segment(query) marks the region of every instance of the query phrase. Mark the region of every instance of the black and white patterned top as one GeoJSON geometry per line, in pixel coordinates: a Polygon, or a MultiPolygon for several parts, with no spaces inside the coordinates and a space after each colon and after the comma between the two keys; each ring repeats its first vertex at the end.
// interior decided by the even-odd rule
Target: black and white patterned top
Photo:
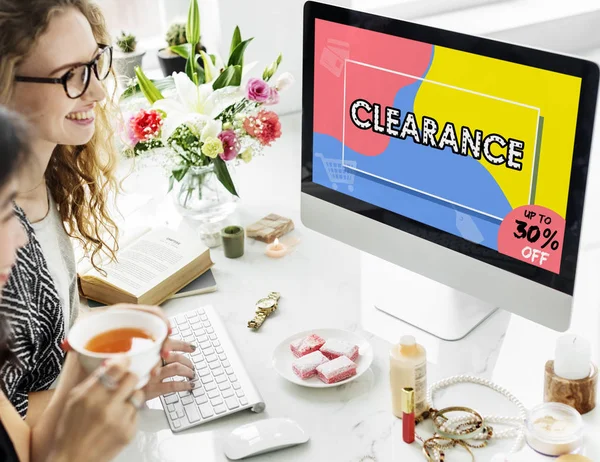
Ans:
{"type": "Polygon", "coordinates": [[[64,318],[60,300],[41,248],[30,223],[21,209],[15,205],[15,212],[25,229],[28,237],[28,244],[18,251],[17,262],[3,291],[0,303],[0,312],[4,314],[12,331],[12,350],[16,358],[12,362],[4,364],[0,369],[0,384],[2,390],[22,417],[26,415],[28,407],[28,392],[48,390],[60,373],[65,356],[61,344],[64,337],[64,318]]]}

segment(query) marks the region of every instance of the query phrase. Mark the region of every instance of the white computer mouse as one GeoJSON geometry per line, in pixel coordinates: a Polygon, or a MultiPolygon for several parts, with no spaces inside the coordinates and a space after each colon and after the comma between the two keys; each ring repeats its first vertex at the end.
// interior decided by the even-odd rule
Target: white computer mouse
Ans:
{"type": "Polygon", "coordinates": [[[305,443],[309,440],[309,436],[297,423],[290,419],[286,418],[270,418],[261,420],[241,426],[232,431],[225,440],[224,445],[225,455],[232,460],[237,460],[256,455],[281,449],[300,444],[305,443]]]}

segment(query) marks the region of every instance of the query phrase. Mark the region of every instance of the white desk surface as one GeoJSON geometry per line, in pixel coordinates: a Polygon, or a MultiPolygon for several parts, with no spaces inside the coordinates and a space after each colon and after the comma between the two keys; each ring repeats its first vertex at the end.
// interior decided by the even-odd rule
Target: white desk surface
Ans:
{"type": "MultiPolygon", "coordinates": [[[[507,387],[529,407],[543,401],[544,363],[553,356],[554,342],[559,334],[521,318],[504,313],[497,314],[466,339],[455,343],[442,342],[419,332],[361,302],[359,251],[303,227],[300,220],[300,116],[295,115],[282,118],[284,137],[263,157],[238,169],[238,182],[243,199],[234,218],[240,224],[247,225],[271,212],[291,217],[297,225],[293,235],[301,240],[293,253],[278,261],[264,256],[265,244],[247,239],[245,257],[235,260],[226,259],[220,247],[211,251],[219,292],[172,301],[163,306],[168,316],[172,316],[206,304],[213,304],[222,316],[255,383],[266,401],[266,411],[262,414],[243,412],[206,424],[176,435],[172,434],[157,399],[141,412],[138,436],[117,460],[125,462],[226,461],[222,448],[223,438],[237,426],[267,417],[291,417],[312,435],[309,443],[251,459],[257,461],[402,462],[424,460],[418,445],[404,445],[401,436],[401,422],[392,416],[388,380],[388,353],[391,343],[405,333],[414,333],[428,351],[430,382],[456,374],[471,374],[483,376],[507,387]],[[320,327],[336,327],[358,332],[371,342],[376,356],[371,369],[352,383],[332,389],[310,389],[294,385],[279,377],[271,365],[272,350],[283,339],[297,332],[320,327]],[[252,332],[245,326],[254,309],[254,303],[274,289],[282,294],[279,312],[265,323],[259,332],[252,332]],[[364,331],[367,320],[371,331],[364,331]]],[[[598,295],[600,243],[600,208],[597,201],[600,181],[590,180],[581,263],[572,330],[593,341],[596,362],[600,349],[598,334],[600,328],[598,295]]],[[[131,176],[129,185],[135,185],[136,194],[129,197],[128,223],[165,223],[171,226],[190,226],[173,214],[169,199],[163,200],[167,182],[154,172],[141,171],[131,176]],[[135,201],[152,196],[156,197],[133,214],[129,213],[135,201]]],[[[504,398],[478,386],[462,385],[440,394],[436,406],[461,405],[474,407],[484,414],[512,414],[517,411],[504,398]]],[[[596,461],[600,460],[600,410],[586,415],[586,454],[596,461]]],[[[497,452],[507,452],[513,442],[494,441],[489,448],[475,450],[477,461],[489,461],[497,452]]],[[[470,461],[457,449],[446,456],[448,461],[470,461]]],[[[523,460],[534,461],[538,457],[532,453],[523,460]]]]}

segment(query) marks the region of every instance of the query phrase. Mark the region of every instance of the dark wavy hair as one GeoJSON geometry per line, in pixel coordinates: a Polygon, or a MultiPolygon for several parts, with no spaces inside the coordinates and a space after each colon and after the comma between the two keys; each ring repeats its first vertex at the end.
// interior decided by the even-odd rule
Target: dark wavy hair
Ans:
{"type": "MultiPolygon", "coordinates": [[[[15,175],[22,162],[30,155],[30,147],[28,141],[28,129],[25,122],[16,114],[0,106],[0,189],[4,188],[9,180],[15,175]]],[[[11,332],[5,317],[0,312],[0,365],[12,358],[10,346],[11,342],[11,332]]]]}

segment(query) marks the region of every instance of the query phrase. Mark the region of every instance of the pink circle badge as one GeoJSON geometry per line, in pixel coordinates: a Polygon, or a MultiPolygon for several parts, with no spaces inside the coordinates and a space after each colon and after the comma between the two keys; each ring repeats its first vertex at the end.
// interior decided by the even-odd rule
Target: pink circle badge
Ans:
{"type": "Polygon", "coordinates": [[[565,231],[565,219],[550,209],[536,205],[527,205],[516,208],[505,217],[500,226],[498,237],[498,251],[503,254],[555,273],[560,274],[562,250],[565,231]]]}

